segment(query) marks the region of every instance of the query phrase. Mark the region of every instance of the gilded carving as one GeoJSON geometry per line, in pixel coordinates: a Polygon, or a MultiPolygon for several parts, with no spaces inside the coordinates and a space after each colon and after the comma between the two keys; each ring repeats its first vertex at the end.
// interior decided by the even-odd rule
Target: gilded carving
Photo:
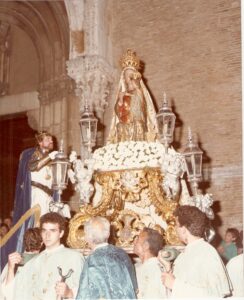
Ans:
{"type": "Polygon", "coordinates": [[[108,218],[114,227],[115,236],[114,237],[116,244],[126,247],[132,246],[133,239],[140,229],[146,226],[143,215],[140,215],[133,211],[126,209],[126,202],[136,202],[138,205],[143,199],[142,194],[147,188],[149,191],[149,198],[156,209],[157,215],[164,219],[168,225],[165,231],[156,224],[152,226],[163,233],[168,244],[179,244],[175,233],[173,212],[178,203],[172,200],[165,199],[161,184],[162,176],[159,169],[147,168],[140,170],[128,170],[109,172],[96,172],[94,178],[102,187],[102,196],[100,202],[95,207],[91,204],[81,206],[80,211],[70,222],[70,229],[68,241],[69,245],[74,248],[85,247],[85,242],[83,239],[83,232],[81,228],[88,219],[93,216],[103,216],[108,218]],[[137,175],[140,180],[133,186],[128,188],[122,179],[129,174],[132,178],[137,175]]]}

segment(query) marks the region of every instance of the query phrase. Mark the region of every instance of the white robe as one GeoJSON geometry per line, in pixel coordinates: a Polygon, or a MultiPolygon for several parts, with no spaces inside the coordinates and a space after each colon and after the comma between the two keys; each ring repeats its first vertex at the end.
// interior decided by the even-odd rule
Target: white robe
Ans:
{"type": "Polygon", "coordinates": [[[227,263],[227,270],[231,280],[233,287],[233,297],[244,297],[244,258],[243,253],[233,258],[227,263]]]}
{"type": "Polygon", "coordinates": [[[222,297],[231,293],[231,284],[225,267],[219,255],[214,247],[202,239],[199,239],[187,245],[182,253],[175,260],[173,268],[173,273],[175,277],[171,298],[187,297],[188,298],[192,297],[196,298],[205,297],[222,297]]]}
{"type": "Polygon", "coordinates": [[[74,295],[76,295],[78,290],[80,275],[83,267],[84,259],[82,254],[75,250],[69,249],[60,244],[56,249],[50,250],[45,250],[25,264],[16,275],[14,280],[7,285],[3,285],[3,292],[7,300],[13,299],[14,300],[56,300],[57,296],[55,290],[55,283],[61,279],[57,268],[58,266],[62,268],[62,274],[66,275],[71,268],[74,271],[69,278],[65,281],[72,290],[74,295]]]}
{"type": "Polygon", "coordinates": [[[158,259],[156,257],[152,257],[144,262],[145,263],[138,263],[135,265],[138,287],[139,292],[138,294],[138,298],[143,299],[161,299],[166,298],[166,289],[163,285],[161,281],[161,271],[159,265],[158,259]]]}

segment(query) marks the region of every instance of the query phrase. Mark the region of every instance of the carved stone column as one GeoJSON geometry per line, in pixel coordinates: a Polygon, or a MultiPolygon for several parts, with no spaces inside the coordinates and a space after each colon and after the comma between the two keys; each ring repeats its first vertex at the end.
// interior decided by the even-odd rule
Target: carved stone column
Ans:
{"type": "Polygon", "coordinates": [[[74,83],[67,75],[62,75],[58,78],[42,83],[39,88],[40,113],[39,122],[40,126],[39,130],[47,130],[53,134],[58,140],[63,139],[64,141],[64,146],[67,147],[68,141],[67,133],[68,125],[68,108],[67,110],[68,100],[70,95],[74,94],[74,83]]]}
{"type": "Polygon", "coordinates": [[[65,2],[70,18],[77,20],[70,22],[71,38],[70,42],[71,44],[72,53],[70,53],[70,59],[67,63],[68,74],[76,83],[76,94],[80,101],[80,111],[83,112],[85,100],[90,106],[90,108],[94,110],[96,116],[99,120],[98,130],[97,145],[102,145],[103,143],[103,118],[105,109],[107,106],[111,92],[113,80],[113,75],[114,71],[110,64],[108,47],[109,43],[107,28],[109,26],[105,26],[104,16],[106,13],[106,0],[93,0],[77,2],[76,0],[71,0],[69,3],[65,2]],[[76,11],[83,12],[82,16],[79,16],[79,21],[78,19],[76,11]]]}
{"type": "MultiPolygon", "coordinates": [[[[76,84],[76,94],[80,101],[80,112],[82,113],[84,109],[84,105],[86,101],[90,106],[91,109],[95,111],[95,114],[99,121],[101,127],[103,123],[103,116],[105,109],[108,105],[109,97],[112,87],[113,77],[112,78],[113,70],[109,65],[103,58],[96,55],[87,55],[85,56],[80,56],[67,62],[68,70],[68,75],[75,80],[76,84]]],[[[98,133],[97,144],[102,146],[103,142],[103,136],[102,131],[98,129],[98,133]]]]}

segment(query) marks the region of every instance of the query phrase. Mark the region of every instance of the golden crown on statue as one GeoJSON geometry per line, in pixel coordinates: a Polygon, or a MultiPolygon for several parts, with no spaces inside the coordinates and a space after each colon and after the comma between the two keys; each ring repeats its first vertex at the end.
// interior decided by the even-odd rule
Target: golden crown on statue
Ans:
{"type": "Polygon", "coordinates": [[[123,55],[120,61],[120,63],[123,69],[126,68],[130,67],[135,69],[138,70],[140,69],[140,61],[136,54],[133,50],[129,49],[127,49],[126,53],[123,55]]]}

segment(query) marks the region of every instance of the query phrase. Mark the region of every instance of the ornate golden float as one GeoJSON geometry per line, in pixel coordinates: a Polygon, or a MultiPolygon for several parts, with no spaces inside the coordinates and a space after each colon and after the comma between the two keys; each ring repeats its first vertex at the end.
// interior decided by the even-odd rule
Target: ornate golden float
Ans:
{"type": "MultiPolygon", "coordinates": [[[[78,213],[70,221],[68,244],[73,248],[86,248],[86,243],[84,239],[83,225],[90,218],[94,216],[104,216],[110,220],[112,227],[111,239],[113,243],[130,251],[135,237],[140,229],[146,226],[154,228],[164,235],[166,242],[170,245],[176,245],[180,243],[175,233],[175,221],[173,213],[184,193],[181,185],[184,168],[183,157],[172,148],[165,147],[158,142],[159,134],[155,111],[152,100],[139,72],[139,61],[134,52],[128,50],[121,60],[122,69],[111,127],[106,146],[102,147],[95,151],[89,161],[87,169],[83,168],[82,172],[77,169],[80,161],[76,158],[72,161],[78,191],[83,191],[92,182],[95,188],[95,193],[90,197],[92,192],[87,191],[87,197],[81,199],[83,202],[78,213]],[[90,174],[91,168],[93,172],[92,181],[86,180],[84,175],[86,171],[90,174]],[[88,198],[92,198],[92,204],[86,203],[88,198]]],[[[89,136],[93,135],[89,131],[89,136]]]]}
{"type": "Polygon", "coordinates": [[[155,208],[155,213],[165,221],[167,226],[165,231],[160,225],[156,224],[152,226],[163,234],[168,244],[173,245],[179,244],[174,228],[175,222],[173,212],[178,204],[178,202],[171,199],[167,199],[161,185],[162,179],[161,169],[157,168],[146,168],[144,169],[128,170],[104,172],[96,172],[94,178],[102,187],[102,197],[100,203],[94,207],[90,204],[81,206],[80,211],[71,219],[70,223],[68,241],[69,245],[74,248],[82,248],[86,246],[83,236],[83,225],[90,217],[97,216],[103,216],[109,219],[112,225],[112,239],[116,245],[126,248],[130,248],[135,237],[138,233],[138,231],[147,225],[152,225],[149,220],[143,220],[150,217],[150,215],[141,214],[134,210],[126,208],[128,203],[137,203],[137,207],[149,207],[153,205],[155,208]],[[136,184],[127,186],[122,183],[124,178],[128,173],[131,178],[135,178],[136,184]]]}

